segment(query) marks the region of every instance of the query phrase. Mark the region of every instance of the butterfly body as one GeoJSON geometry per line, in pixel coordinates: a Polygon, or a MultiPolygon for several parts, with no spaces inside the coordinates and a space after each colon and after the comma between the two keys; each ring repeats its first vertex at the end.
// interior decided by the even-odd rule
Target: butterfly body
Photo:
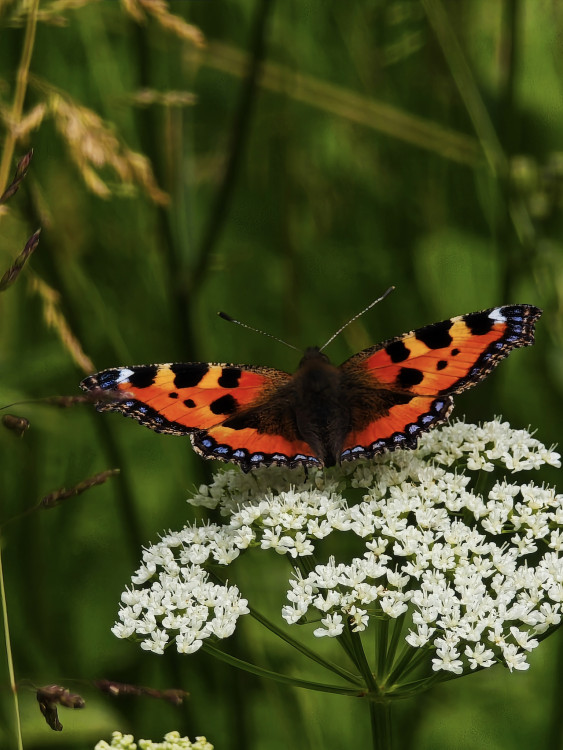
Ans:
{"type": "Polygon", "coordinates": [[[116,400],[99,402],[97,409],[118,411],[159,432],[190,436],[194,449],[204,457],[238,463],[245,472],[259,465],[328,466],[401,448],[415,448],[419,435],[445,421],[453,408],[452,396],[481,381],[512,349],[533,344],[534,325],[542,311],[530,305],[511,305],[473,313],[426,326],[358,353],[337,367],[316,346],[307,349],[294,375],[270,368],[233,364],[182,363],[111,368],[84,379],[82,389],[115,391],[116,400]]]}

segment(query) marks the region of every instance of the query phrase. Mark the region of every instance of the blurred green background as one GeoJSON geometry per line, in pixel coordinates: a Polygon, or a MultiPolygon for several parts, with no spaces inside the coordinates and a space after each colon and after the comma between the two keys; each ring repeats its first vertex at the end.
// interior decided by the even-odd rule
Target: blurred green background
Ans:
{"type": "MultiPolygon", "coordinates": [[[[292,371],[300,356],[266,338],[229,326],[215,315],[219,309],[303,347],[324,342],[343,322],[394,283],[398,290],[335,340],[328,352],[336,363],[372,343],[437,320],[505,303],[531,303],[544,308],[535,348],[515,352],[489,380],[457,399],[455,415],[481,421],[501,413],[516,427],[532,426],[547,445],[560,438],[562,388],[563,6],[554,0],[375,0],[352,3],[284,0],[52,0],[0,1],[1,179],[12,178],[19,157],[34,148],[28,177],[0,213],[0,264],[7,270],[33,231],[42,226],[41,244],[15,285],[0,296],[0,404],[78,392],[78,382],[88,371],[117,365],[202,360],[269,365],[292,371]]],[[[116,415],[98,415],[89,404],[66,409],[30,402],[7,411],[29,418],[32,428],[20,439],[4,428],[0,434],[2,477],[0,524],[18,516],[49,492],[117,466],[121,475],[48,512],[31,513],[2,528],[3,563],[26,749],[89,748],[116,729],[157,740],[173,727],[190,736],[205,734],[218,748],[360,747],[369,745],[368,713],[358,700],[291,690],[237,672],[205,655],[156,657],[110,635],[120,595],[138,563],[142,546],[197,516],[184,499],[214,468],[194,455],[185,439],[158,435],[116,415]],[[40,715],[32,686],[60,683],[87,699],[85,711],[59,710],[64,732],[51,732],[40,715]],[[97,678],[190,691],[191,699],[179,709],[148,698],[107,698],[90,685],[97,678]]],[[[533,653],[529,673],[511,674],[498,668],[446,684],[421,699],[396,707],[398,748],[563,748],[560,714],[563,659],[559,633],[533,653]]],[[[287,584],[287,560],[251,552],[229,572],[263,613],[278,619],[287,584]]],[[[264,666],[315,679],[310,667],[245,621],[223,648],[264,666]]],[[[0,748],[14,748],[13,709],[4,649],[0,655],[0,748]]],[[[556,471],[538,478],[558,482],[556,471]]]]}

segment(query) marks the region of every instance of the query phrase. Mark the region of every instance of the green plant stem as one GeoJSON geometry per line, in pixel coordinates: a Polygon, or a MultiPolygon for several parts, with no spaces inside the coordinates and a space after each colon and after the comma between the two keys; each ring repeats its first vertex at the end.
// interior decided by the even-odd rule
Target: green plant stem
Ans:
{"type": "Polygon", "coordinates": [[[258,91],[262,63],[266,55],[268,22],[273,13],[274,0],[257,0],[253,25],[250,57],[245,80],[241,88],[239,100],[230,136],[229,155],[221,184],[216,194],[213,208],[204,231],[198,252],[198,259],[195,265],[190,282],[190,291],[199,289],[206,274],[213,257],[213,253],[224,227],[249,135],[258,91]]]}
{"type": "Polygon", "coordinates": [[[12,691],[14,702],[14,707],[17,742],[17,750],[23,750],[23,744],[20,719],[19,703],[13,662],[8,618],[6,592],[5,591],[2,562],[1,549],[0,543],[0,593],[2,605],[2,611],[4,632],[10,684],[12,691]]]}
{"type": "Polygon", "coordinates": [[[403,625],[405,618],[405,614],[402,614],[394,621],[392,634],[387,651],[385,666],[385,674],[388,674],[392,668],[400,638],[403,629],[403,625]]]}
{"type": "Polygon", "coordinates": [[[28,81],[30,64],[34,46],[39,0],[33,0],[27,19],[23,49],[18,72],[14,100],[7,129],[3,152],[0,163],[0,196],[4,191],[7,184],[16,142],[16,137],[14,133],[14,127],[21,120],[28,81]]]}
{"type": "Polygon", "coordinates": [[[386,616],[382,619],[376,621],[375,634],[376,632],[376,672],[379,684],[381,682],[383,677],[386,672],[388,642],[389,620],[386,616]]]}
{"type": "MultiPolygon", "coordinates": [[[[326,660],[299,641],[290,636],[275,624],[255,609],[249,606],[250,615],[261,624],[269,630],[305,656],[326,669],[333,672],[354,685],[363,686],[363,682],[358,676],[347,670],[326,660]]],[[[222,585],[226,585],[226,581],[213,570],[210,570],[209,573],[211,577],[222,585]]]]}
{"type": "Polygon", "coordinates": [[[360,633],[352,631],[348,624],[348,628],[351,640],[355,662],[361,674],[370,693],[377,694],[380,692],[379,687],[375,679],[366,656],[361,639],[360,633]]]}
{"type": "Polygon", "coordinates": [[[475,130],[488,163],[494,175],[505,175],[508,167],[506,157],[470,67],[453,28],[449,21],[448,15],[441,0],[421,0],[422,6],[433,29],[437,40],[442,49],[443,54],[475,130]]]}
{"type": "Polygon", "coordinates": [[[372,745],[375,750],[391,750],[392,744],[390,705],[388,702],[379,702],[369,701],[369,705],[372,734],[372,745]]]}
{"type": "Polygon", "coordinates": [[[365,695],[365,690],[357,688],[351,688],[343,686],[333,685],[304,680],[268,670],[235,657],[221,650],[210,644],[204,643],[202,647],[209,654],[233,666],[256,675],[295,687],[303,688],[316,691],[334,693],[354,697],[361,697],[365,695]]]}
{"type": "Polygon", "coordinates": [[[250,607],[250,615],[264,626],[283,640],[308,658],[351,683],[362,687],[362,682],[358,676],[326,660],[303,644],[290,636],[254,609],[250,607]]]}
{"type": "Polygon", "coordinates": [[[424,659],[428,657],[428,649],[423,648],[417,649],[407,646],[396,664],[395,668],[388,677],[387,682],[387,689],[392,688],[396,680],[405,676],[409,673],[424,659]]]}

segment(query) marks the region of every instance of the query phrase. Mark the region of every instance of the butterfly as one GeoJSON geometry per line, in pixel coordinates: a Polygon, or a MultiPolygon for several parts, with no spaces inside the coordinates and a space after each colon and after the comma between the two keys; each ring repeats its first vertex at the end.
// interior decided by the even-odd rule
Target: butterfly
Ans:
{"type": "Polygon", "coordinates": [[[97,405],[98,411],[117,411],[160,433],[189,436],[195,451],[205,458],[238,463],[244,472],[263,465],[328,467],[359,458],[369,458],[387,451],[415,448],[420,435],[444,422],[453,410],[453,396],[481,382],[512,349],[534,344],[534,324],[543,312],[532,305],[511,305],[475,312],[428,325],[359,352],[336,367],[318,347],[307,348],[294,375],[276,369],[250,365],[182,363],[109,368],[83,379],[80,386],[87,391],[107,391],[97,405]]]}

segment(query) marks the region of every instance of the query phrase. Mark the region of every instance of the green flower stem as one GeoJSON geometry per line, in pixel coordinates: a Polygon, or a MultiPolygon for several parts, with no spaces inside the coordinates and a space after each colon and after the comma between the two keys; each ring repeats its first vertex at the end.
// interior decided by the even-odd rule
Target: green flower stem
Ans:
{"type": "MultiPolygon", "coordinates": [[[[445,681],[444,676],[439,673],[435,673],[427,677],[415,680],[409,683],[405,683],[392,692],[393,699],[404,699],[413,697],[429,689],[438,683],[445,681]]],[[[449,674],[449,679],[453,679],[462,675],[449,674]]]]}
{"type": "Polygon", "coordinates": [[[35,38],[39,0],[33,0],[30,6],[27,18],[23,50],[17,73],[17,78],[13,104],[9,117],[3,151],[0,164],[0,196],[4,191],[8,181],[16,140],[14,133],[14,128],[21,120],[29,75],[29,71],[35,38]]]}
{"type": "Polygon", "coordinates": [[[369,701],[369,705],[372,734],[372,745],[375,750],[391,750],[392,744],[390,706],[389,702],[381,702],[369,701]]]}
{"type": "Polygon", "coordinates": [[[385,683],[392,689],[397,680],[404,678],[418,666],[423,660],[427,659],[432,650],[427,648],[416,649],[407,645],[402,655],[396,664],[395,669],[391,672],[385,683]]]}
{"type": "MultiPolygon", "coordinates": [[[[363,687],[363,682],[359,676],[325,659],[285,632],[274,623],[261,614],[255,609],[249,605],[250,615],[277,636],[291,646],[308,658],[353,684],[363,687]]],[[[209,574],[218,582],[225,586],[225,581],[213,570],[209,570],[209,574]]]]}
{"type": "Polygon", "coordinates": [[[383,677],[386,672],[388,653],[388,645],[389,619],[385,616],[381,619],[377,619],[375,622],[376,654],[376,671],[378,683],[381,684],[383,677]]]}
{"type": "Polygon", "coordinates": [[[385,674],[388,674],[392,668],[403,629],[403,625],[407,614],[402,614],[394,621],[392,635],[387,651],[385,666],[385,674]]]}
{"type": "Polygon", "coordinates": [[[362,687],[363,683],[359,676],[355,675],[349,671],[334,664],[326,660],[303,644],[290,636],[265,617],[259,613],[254,608],[249,607],[251,616],[283,640],[308,658],[341,677],[351,683],[362,687]]]}
{"type": "Polygon", "coordinates": [[[351,639],[355,662],[364,679],[370,693],[376,695],[380,694],[380,689],[371,670],[369,663],[366,657],[362,642],[360,633],[352,631],[352,630],[348,622],[347,628],[351,639]]]}
{"type": "Polygon", "coordinates": [[[21,728],[19,706],[18,695],[15,677],[11,646],[6,596],[3,573],[1,551],[1,539],[0,541],[0,594],[2,606],[3,623],[8,667],[10,683],[13,696],[17,743],[17,750],[23,750],[23,742],[21,728]]]}
{"type": "Polygon", "coordinates": [[[235,657],[223,651],[208,643],[204,643],[202,647],[209,654],[233,666],[264,678],[271,679],[277,682],[293,686],[321,692],[335,693],[352,697],[364,697],[367,691],[357,688],[349,688],[344,686],[332,685],[299,679],[268,670],[235,657]]]}
{"type": "Polygon", "coordinates": [[[357,666],[356,658],[355,657],[354,648],[351,641],[349,631],[344,630],[342,634],[336,638],[337,641],[344,651],[352,663],[357,666]]]}

